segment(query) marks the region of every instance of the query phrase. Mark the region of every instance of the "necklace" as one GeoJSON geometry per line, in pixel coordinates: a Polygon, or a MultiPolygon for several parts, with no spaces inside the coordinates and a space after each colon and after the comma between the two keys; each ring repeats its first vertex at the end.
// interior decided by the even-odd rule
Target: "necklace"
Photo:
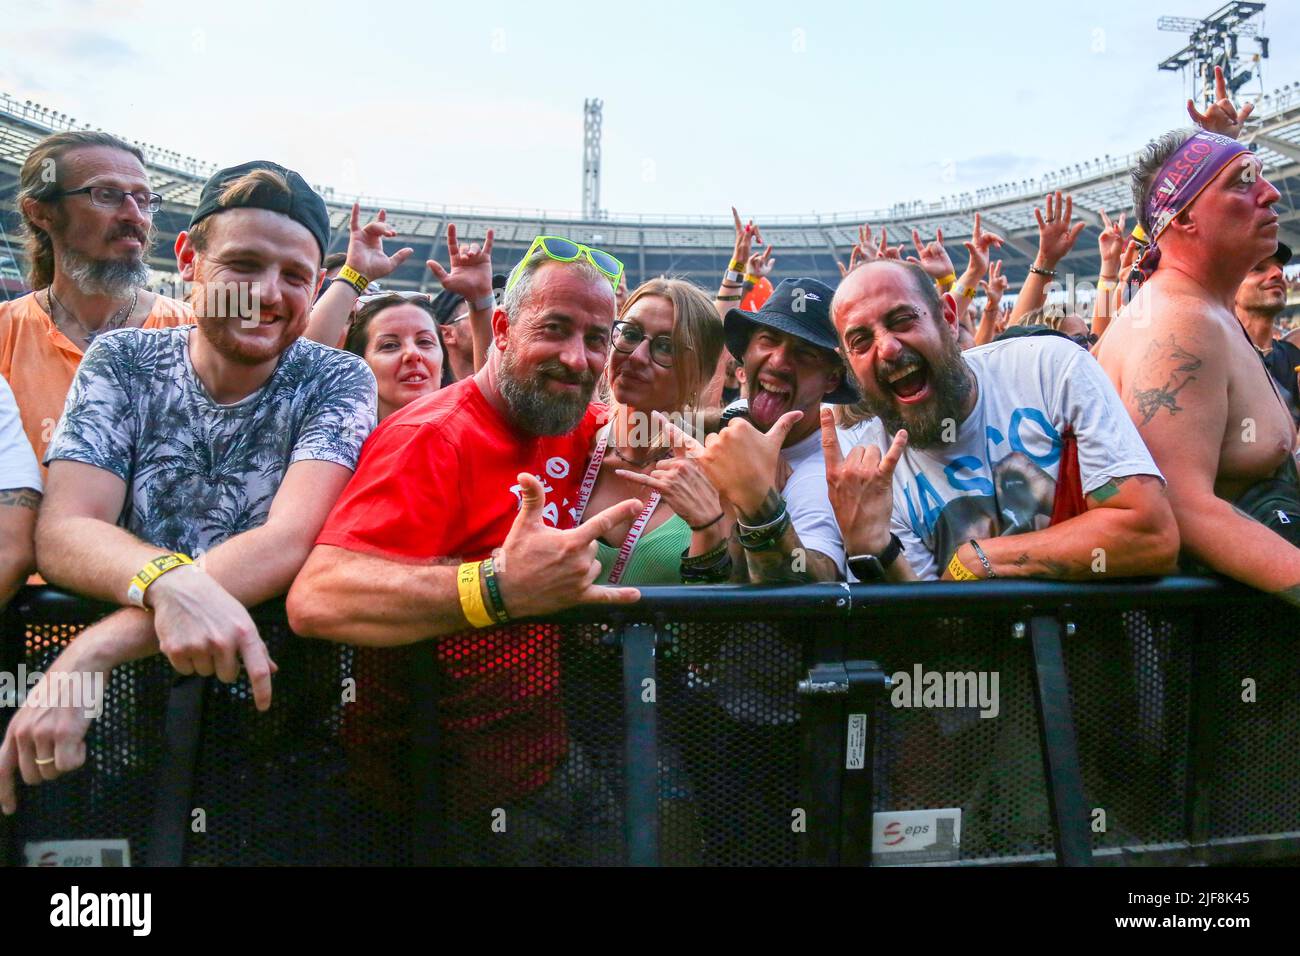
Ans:
{"type": "Polygon", "coordinates": [[[608,450],[610,454],[622,461],[637,468],[642,468],[662,460],[667,456],[662,453],[645,460],[637,460],[625,455],[620,452],[615,444],[609,443],[608,450]]]}
{"type": "MultiPolygon", "coordinates": [[[[121,309],[100,328],[95,330],[90,330],[62,303],[53,295],[52,286],[47,289],[47,297],[50,303],[54,305],[76,324],[79,328],[88,348],[100,334],[121,328],[134,311],[138,302],[139,292],[138,288],[134,291],[131,301],[121,309]]],[[[51,314],[53,318],[53,308],[51,314]]]]}

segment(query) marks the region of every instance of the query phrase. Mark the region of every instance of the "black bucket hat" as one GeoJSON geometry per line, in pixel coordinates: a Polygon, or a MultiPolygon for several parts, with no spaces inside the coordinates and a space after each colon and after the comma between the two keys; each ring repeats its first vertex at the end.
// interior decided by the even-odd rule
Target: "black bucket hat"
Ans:
{"type": "Polygon", "coordinates": [[[851,371],[838,352],[839,339],[830,317],[830,307],[834,292],[830,287],[815,278],[801,277],[782,280],[757,313],[734,308],[728,311],[724,320],[724,332],[728,350],[741,363],[750,339],[756,326],[765,326],[790,335],[833,353],[843,372],[840,385],[821,400],[827,404],[852,404],[858,402],[861,396],[851,371]]]}

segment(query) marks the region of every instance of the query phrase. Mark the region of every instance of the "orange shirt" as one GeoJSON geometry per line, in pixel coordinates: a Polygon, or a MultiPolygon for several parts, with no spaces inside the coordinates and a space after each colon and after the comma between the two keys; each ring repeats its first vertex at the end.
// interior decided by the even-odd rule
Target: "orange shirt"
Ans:
{"type": "MultiPolygon", "coordinates": [[[[83,353],[59,330],[50,317],[37,303],[35,294],[29,294],[12,301],[0,303],[0,372],[8,381],[16,398],[24,430],[45,473],[43,459],[83,353]]],[[[150,312],[143,324],[143,328],[161,328],[195,323],[194,314],[187,304],[157,295],[150,312]]]]}

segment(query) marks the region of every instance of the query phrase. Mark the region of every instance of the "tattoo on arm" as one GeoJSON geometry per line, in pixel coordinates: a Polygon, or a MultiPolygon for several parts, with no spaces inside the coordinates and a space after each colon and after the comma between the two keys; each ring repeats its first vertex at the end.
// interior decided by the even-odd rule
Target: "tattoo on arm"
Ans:
{"type": "Polygon", "coordinates": [[[1011,563],[1018,568],[1026,568],[1032,561],[1036,560],[1041,569],[1026,574],[1027,577],[1039,579],[1056,580],[1066,579],[1069,572],[1069,567],[1066,563],[1046,558],[1032,559],[1028,552],[1023,552],[1011,563]]]}
{"type": "Polygon", "coordinates": [[[758,510],[752,514],[741,512],[740,517],[746,525],[756,526],[771,522],[782,508],[784,500],[778,491],[774,488],[769,488],[758,510]]]}
{"type": "Polygon", "coordinates": [[[1146,426],[1162,408],[1167,409],[1171,416],[1183,410],[1176,402],[1177,393],[1197,376],[1192,373],[1202,368],[1202,359],[1177,345],[1172,334],[1166,342],[1155,339],[1150,343],[1142,361],[1142,370],[1139,374],[1133,396],[1142,417],[1141,425],[1146,426]]]}
{"type": "Polygon", "coordinates": [[[1120,476],[1108,482],[1104,485],[1097,489],[1089,495],[1097,504],[1101,504],[1113,497],[1119,492],[1120,486],[1132,476],[1120,476]]]}
{"type": "Polygon", "coordinates": [[[0,506],[22,507],[34,511],[38,510],[42,495],[32,489],[26,488],[0,490],[0,506]]]}
{"type": "Polygon", "coordinates": [[[833,560],[817,551],[804,548],[792,524],[786,528],[781,538],[770,548],[759,551],[744,551],[749,574],[749,581],[753,583],[811,583],[821,581],[835,581],[840,579],[838,568],[833,560]]]}

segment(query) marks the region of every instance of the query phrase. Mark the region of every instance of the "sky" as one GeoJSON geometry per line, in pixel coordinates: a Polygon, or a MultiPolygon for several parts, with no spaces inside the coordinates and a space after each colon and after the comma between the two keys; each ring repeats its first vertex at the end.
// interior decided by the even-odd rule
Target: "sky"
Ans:
{"type": "MultiPolygon", "coordinates": [[[[441,204],[556,211],[580,209],[584,98],[603,99],[602,207],[614,214],[726,215],[734,203],[745,215],[849,212],[945,196],[1134,150],[1155,134],[1185,123],[1186,78],[1155,66],[1187,43],[1183,34],[1156,31],[1159,14],[1201,18],[1220,5],[1216,0],[964,3],[902,2],[705,3],[663,0],[646,6],[477,2],[298,3],[239,0],[195,4],[141,0],[0,0],[0,90],[125,136],[227,166],[256,158],[276,160],[344,196],[362,195],[441,204]]],[[[1264,91],[1300,81],[1300,4],[1271,0],[1263,24],[1272,44],[1264,69],[1264,91]]]]}

